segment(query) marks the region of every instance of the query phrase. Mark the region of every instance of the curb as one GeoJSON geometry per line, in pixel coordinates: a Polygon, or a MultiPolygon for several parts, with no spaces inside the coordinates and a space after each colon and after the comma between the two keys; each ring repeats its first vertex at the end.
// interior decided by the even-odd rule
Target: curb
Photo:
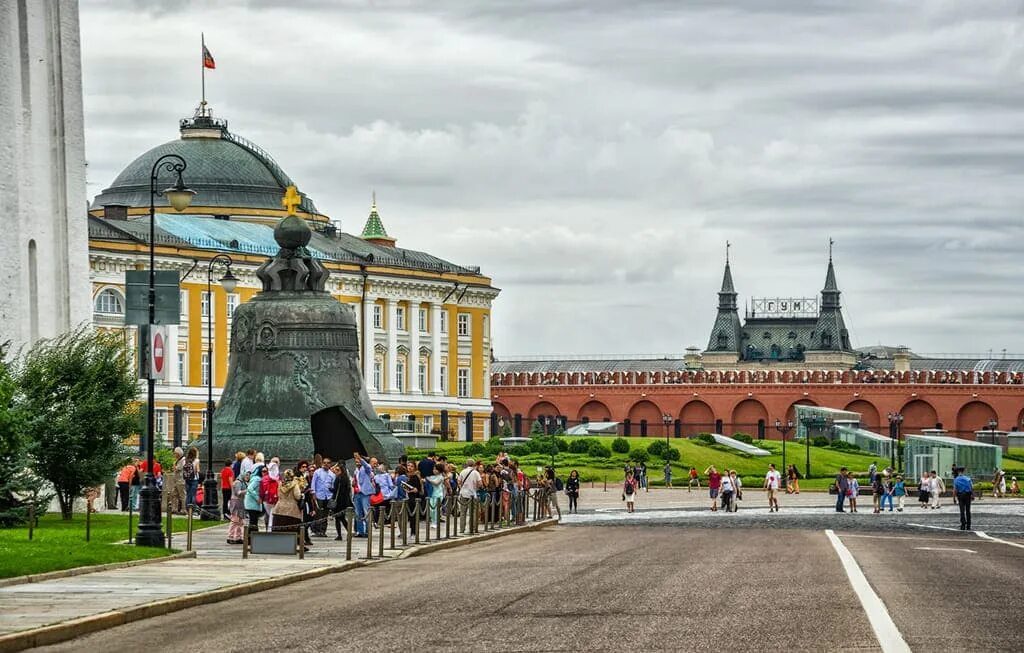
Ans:
{"type": "Polygon", "coordinates": [[[64,570],[19,576],[4,579],[0,579],[0,587],[29,583],[36,583],[97,572],[126,568],[186,558],[196,558],[196,551],[188,551],[175,553],[170,555],[154,558],[135,560],[72,568],[64,570]]]}
{"type": "MultiPolygon", "coordinates": [[[[217,589],[84,617],[34,629],[0,636],[0,653],[12,653],[36,647],[51,645],[117,626],[198,606],[210,604],[331,574],[382,563],[394,559],[403,559],[439,550],[491,539],[505,535],[531,531],[557,524],[557,520],[550,519],[516,528],[483,533],[464,539],[444,541],[407,549],[394,558],[367,560],[354,560],[285,575],[217,589]]],[[[196,556],[194,551],[186,555],[179,554],[162,558],[132,562],[141,563],[196,556]]],[[[126,563],[113,563],[114,567],[133,566],[126,563]]],[[[97,568],[88,568],[92,571],[101,571],[97,568]]]]}

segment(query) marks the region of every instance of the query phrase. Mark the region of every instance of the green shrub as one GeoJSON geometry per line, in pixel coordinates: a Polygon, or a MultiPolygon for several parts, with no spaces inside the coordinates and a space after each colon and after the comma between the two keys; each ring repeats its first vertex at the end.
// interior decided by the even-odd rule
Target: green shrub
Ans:
{"type": "Polygon", "coordinates": [[[860,451],[860,448],[854,444],[841,440],[833,440],[827,447],[837,450],[844,451],[860,451]]]}
{"type": "Polygon", "coordinates": [[[592,438],[579,438],[569,442],[568,448],[569,452],[580,454],[586,453],[589,449],[590,443],[596,441],[592,438]]]}
{"type": "Polygon", "coordinates": [[[747,433],[738,432],[733,434],[733,439],[740,442],[748,444],[753,444],[753,438],[747,433]]]}
{"type": "Polygon", "coordinates": [[[613,440],[611,447],[612,451],[622,454],[628,453],[630,450],[630,446],[629,442],[626,438],[618,437],[613,440]]]}
{"type": "Polygon", "coordinates": [[[671,461],[678,461],[681,457],[679,450],[672,447],[663,440],[658,440],[651,443],[647,448],[647,453],[653,458],[659,460],[665,460],[666,458],[671,461]]]}
{"type": "Polygon", "coordinates": [[[602,458],[606,459],[611,457],[612,453],[610,449],[595,439],[588,447],[587,453],[592,457],[597,458],[602,458]]]}
{"type": "Polygon", "coordinates": [[[463,455],[470,456],[479,456],[486,453],[486,448],[483,443],[475,442],[466,445],[462,450],[463,455]]]}
{"type": "Polygon", "coordinates": [[[812,438],[811,442],[812,446],[819,447],[825,447],[829,446],[829,442],[828,438],[821,436],[817,436],[812,438]]]}
{"type": "Polygon", "coordinates": [[[531,452],[530,448],[524,444],[519,444],[512,447],[507,451],[509,455],[514,458],[524,457],[530,454],[531,452]]]}
{"type": "Polygon", "coordinates": [[[484,444],[486,452],[493,455],[498,453],[504,449],[504,445],[500,439],[495,437],[492,437],[484,444]]]}
{"type": "Polygon", "coordinates": [[[649,454],[647,450],[637,448],[630,451],[629,457],[634,461],[638,463],[646,463],[649,459],[649,454]]]}
{"type": "Polygon", "coordinates": [[[554,437],[555,444],[560,452],[565,452],[569,451],[570,443],[568,440],[563,437],[554,437]]]}
{"type": "Polygon", "coordinates": [[[700,433],[693,439],[698,442],[705,445],[710,445],[715,444],[715,440],[710,433],[700,433]]]}

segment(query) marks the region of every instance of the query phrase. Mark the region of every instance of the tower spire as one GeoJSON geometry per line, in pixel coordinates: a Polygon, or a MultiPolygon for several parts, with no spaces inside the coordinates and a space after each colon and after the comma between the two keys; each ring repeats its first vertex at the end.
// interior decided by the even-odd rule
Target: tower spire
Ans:
{"type": "Polygon", "coordinates": [[[380,218],[376,202],[376,194],[374,189],[372,195],[370,213],[360,237],[365,240],[375,244],[394,247],[396,239],[388,235],[380,218]]]}

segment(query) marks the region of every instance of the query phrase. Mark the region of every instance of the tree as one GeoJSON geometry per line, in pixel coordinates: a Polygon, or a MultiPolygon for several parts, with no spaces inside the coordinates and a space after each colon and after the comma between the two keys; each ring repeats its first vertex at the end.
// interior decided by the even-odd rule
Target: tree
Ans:
{"type": "Polygon", "coordinates": [[[28,518],[29,506],[35,504],[37,513],[43,512],[51,497],[42,493],[43,480],[31,473],[30,442],[24,431],[24,415],[15,402],[17,387],[6,359],[7,343],[0,343],[0,526],[9,527],[25,522],[28,518]]]}
{"type": "Polygon", "coordinates": [[[504,425],[502,432],[502,438],[509,438],[513,437],[513,431],[510,423],[506,422],[504,425]]]}
{"type": "Polygon", "coordinates": [[[613,440],[611,447],[612,451],[622,454],[628,453],[630,450],[630,445],[628,440],[622,437],[618,437],[613,440]]]}
{"type": "Polygon", "coordinates": [[[21,409],[25,417],[25,431],[31,442],[35,472],[50,482],[56,492],[63,519],[71,520],[73,501],[86,489],[103,483],[124,461],[123,441],[136,429],[136,412],[132,407],[137,393],[137,383],[129,353],[122,339],[116,335],[84,327],[54,339],[40,341],[25,354],[17,370],[21,409]]]}

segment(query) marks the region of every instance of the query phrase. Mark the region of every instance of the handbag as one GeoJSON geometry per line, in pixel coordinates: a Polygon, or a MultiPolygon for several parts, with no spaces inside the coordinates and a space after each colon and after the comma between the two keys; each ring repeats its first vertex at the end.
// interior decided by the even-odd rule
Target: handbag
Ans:
{"type": "Polygon", "coordinates": [[[370,506],[376,506],[381,505],[385,500],[384,496],[381,490],[378,488],[376,493],[370,497],[370,506]]]}

